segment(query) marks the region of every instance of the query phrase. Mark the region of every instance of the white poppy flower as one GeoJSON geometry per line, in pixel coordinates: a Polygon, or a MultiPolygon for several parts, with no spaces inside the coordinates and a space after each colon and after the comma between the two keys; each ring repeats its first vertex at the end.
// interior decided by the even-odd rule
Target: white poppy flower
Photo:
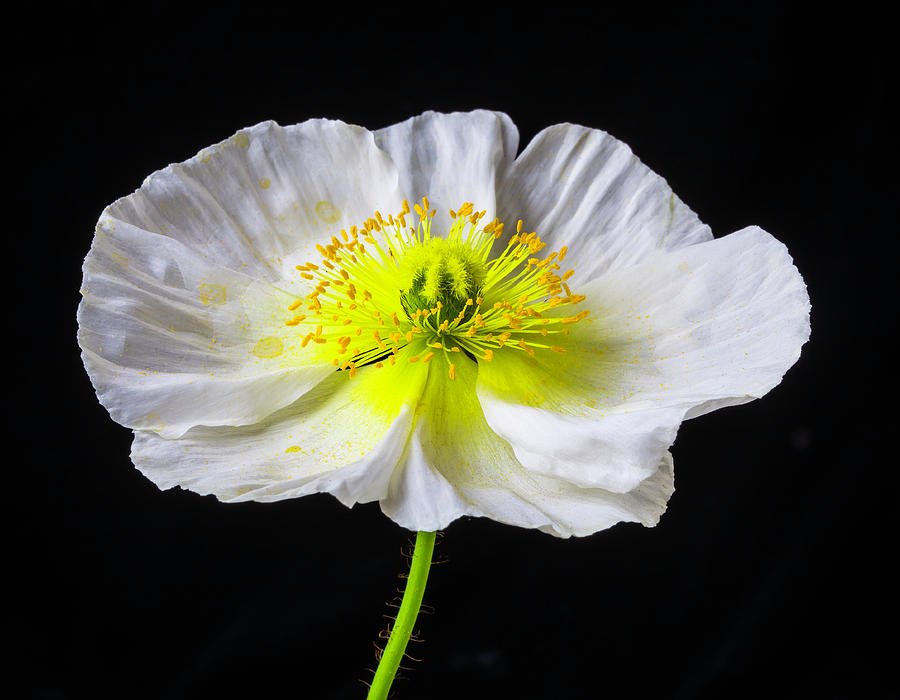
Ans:
{"type": "Polygon", "coordinates": [[[131,459],[160,489],[178,486],[227,501],[272,501],[328,491],[346,505],[377,500],[388,516],[409,530],[434,531],[467,514],[565,536],[586,535],[626,520],[655,525],[673,491],[672,443],[682,420],[760,397],[777,385],[809,336],[807,290],[784,245],[756,226],[714,240],[709,228],[627,146],[601,131],[563,123],[543,130],[516,159],[518,132],[506,114],[477,111],[451,114],[428,113],[375,132],[337,121],[313,120],[286,128],[267,121],[154,174],[137,191],[104,210],[86,261],[78,322],[84,363],[102,403],[116,421],[135,430],[131,459]]]}

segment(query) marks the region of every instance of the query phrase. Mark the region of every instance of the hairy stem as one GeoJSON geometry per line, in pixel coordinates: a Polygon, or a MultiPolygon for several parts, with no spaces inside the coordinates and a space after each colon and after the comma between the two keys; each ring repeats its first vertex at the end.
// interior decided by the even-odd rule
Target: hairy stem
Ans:
{"type": "Polygon", "coordinates": [[[417,536],[409,574],[400,607],[386,646],[383,652],[366,700],[383,700],[387,697],[401,661],[404,655],[411,633],[419,612],[431,563],[436,533],[419,531],[417,536]]]}

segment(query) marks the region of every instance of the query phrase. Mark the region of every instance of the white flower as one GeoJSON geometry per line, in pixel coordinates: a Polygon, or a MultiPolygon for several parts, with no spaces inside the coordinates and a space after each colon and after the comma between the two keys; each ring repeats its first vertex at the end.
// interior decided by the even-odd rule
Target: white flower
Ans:
{"type": "Polygon", "coordinates": [[[377,500],[387,515],[410,530],[436,531],[462,515],[482,516],[559,535],[586,535],[625,520],[655,525],[674,487],[670,448],[682,420],[762,396],[779,383],[809,336],[809,299],[785,246],[760,228],[750,227],[718,239],[626,145],[601,131],[563,123],[540,132],[517,159],[517,129],[505,114],[477,111],[459,114],[428,113],[376,132],[334,121],[314,120],[284,128],[267,121],[150,176],[140,189],[104,210],[86,261],[78,322],[84,362],[101,401],[116,421],[135,430],[131,459],[159,488],[182,487],[226,501],[272,501],[328,491],[346,505],[377,500]]]}

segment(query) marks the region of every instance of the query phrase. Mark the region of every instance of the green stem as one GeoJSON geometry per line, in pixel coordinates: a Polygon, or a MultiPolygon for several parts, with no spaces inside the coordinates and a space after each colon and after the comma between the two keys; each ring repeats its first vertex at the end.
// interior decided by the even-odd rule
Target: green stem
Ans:
{"type": "Polygon", "coordinates": [[[417,536],[409,574],[400,607],[386,646],[383,652],[366,700],[385,700],[390,689],[407,646],[414,625],[420,609],[431,563],[436,533],[419,531],[417,536]]]}

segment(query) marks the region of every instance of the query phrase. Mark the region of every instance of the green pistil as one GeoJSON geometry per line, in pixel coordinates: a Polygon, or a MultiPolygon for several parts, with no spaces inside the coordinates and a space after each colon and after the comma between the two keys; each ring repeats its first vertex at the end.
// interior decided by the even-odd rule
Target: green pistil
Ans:
{"type": "Polygon", "coordinates": [[[487,269],[476,250],[464,243],[432,238],[423,245],[410,248],[402,263],[401,271],[405,284],[400,296],[401,303],[408,317],[412,319],[417,310],[431,310],[437,307],[439,301],[442,308],[441,317],[452,320],[463,312],[462,322],[474,312],[467,305],[468,299],[477,297],[484,285],[487,269]]]}

